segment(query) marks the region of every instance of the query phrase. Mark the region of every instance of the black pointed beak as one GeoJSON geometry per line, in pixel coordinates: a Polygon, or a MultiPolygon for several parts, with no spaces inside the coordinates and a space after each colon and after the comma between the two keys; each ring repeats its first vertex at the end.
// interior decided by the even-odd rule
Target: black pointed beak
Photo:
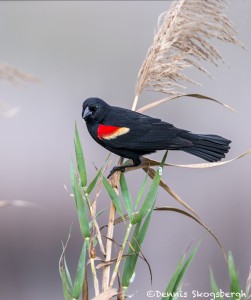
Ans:
{"type": "Polygon", "coordinates": [[[90,112],[88,105],[85,110],[83,110],[82,114],[82,118],[86,120],[87,117],[93,114],[92,113],[91,110],[90,112]]]}

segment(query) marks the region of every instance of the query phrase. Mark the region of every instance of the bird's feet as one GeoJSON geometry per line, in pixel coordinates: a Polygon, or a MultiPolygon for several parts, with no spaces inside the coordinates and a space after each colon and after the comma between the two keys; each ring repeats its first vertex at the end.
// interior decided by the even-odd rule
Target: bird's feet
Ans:
{"type": "Polygon", "coordinates": [[[114,168],[112,169],[107,177],[109,179],[114,173],[118,171],[123,172],[125,172],[125,168],[127,167],[123,166],[114,166],[116,167],[112,167],[114,168]]]}

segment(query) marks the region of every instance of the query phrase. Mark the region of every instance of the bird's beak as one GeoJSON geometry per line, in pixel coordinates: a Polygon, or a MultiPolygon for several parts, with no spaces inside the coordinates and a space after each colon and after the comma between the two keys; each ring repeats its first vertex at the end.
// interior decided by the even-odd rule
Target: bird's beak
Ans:
{"type": "Polygon", "coordinates": [[[85,119],[89,116],[93,114],[92,113],[89,109],[89,107],[85,107],[87,108],[83,111],[82,116],[82,118],[85,119]]]}

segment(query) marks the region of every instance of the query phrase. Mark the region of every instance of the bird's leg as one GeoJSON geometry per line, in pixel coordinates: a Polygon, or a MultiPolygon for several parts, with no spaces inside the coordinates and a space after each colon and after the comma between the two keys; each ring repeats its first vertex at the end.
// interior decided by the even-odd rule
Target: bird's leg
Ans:
{"type": "Polygon", "coordinates": [[[117,166],[113,167],[113,168],[110,172],[107,178],[110,178],[114,173],[118,171],[123,172],[125,172],[126,169],[129,168],[135,167],[140,165],[141,163],[141,162],[140,158],[136,158],[138,159],[133,159],[133,164],[126,165],[122,166],[117,166]]]}

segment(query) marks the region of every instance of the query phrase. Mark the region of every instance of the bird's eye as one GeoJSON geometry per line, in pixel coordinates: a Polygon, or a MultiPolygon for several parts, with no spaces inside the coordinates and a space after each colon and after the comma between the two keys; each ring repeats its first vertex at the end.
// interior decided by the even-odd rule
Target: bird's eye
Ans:
{"type": "Polygon", "coordinates": [[[98,109],[98,105],[94,105],[96,106],[93,106],[92,110],[95,111],[98,109]]]}

